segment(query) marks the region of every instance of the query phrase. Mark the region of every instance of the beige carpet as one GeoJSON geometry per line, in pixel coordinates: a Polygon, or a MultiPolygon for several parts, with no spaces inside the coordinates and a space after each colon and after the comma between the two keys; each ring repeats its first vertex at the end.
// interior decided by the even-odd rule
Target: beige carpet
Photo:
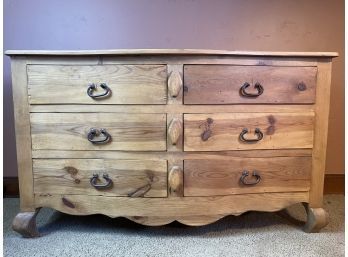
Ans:
{"type": "MultiPolygon", "coordinates": [[[[325,199],[325,207],[330,215],[330,224],[319,234],[305,234],[300,228],[275,213],[263,213],[249,212],[238,217],[230,216],[210,225],[199,227],[189,227],[180,225],[176,223],[159,227],[148,227],[136,224],[122,218],[113,219],[100,215],[80,217],[66,215],[50,209],[42,209],[37,218],[39,230],[44,236],[34,239],[24,239],[11,230],[11,222],[18,210],[19,199],[4,199],[4,256],[42,257],[67,256],[77,257],[82,256],[86,257],[127,256],[135,257],[152,256],[180,257],[189,256],[195,257],[256,256],[262,257],[273,256],[305,257],[310,256],[316,257],[323,256],[333,257],[344,256],[344,195],[327,195],[325,199]]],[[[290,213],[300,219],[304,219],[305,215],[303,207],[299,204],[288,208],[290,213]]]]}

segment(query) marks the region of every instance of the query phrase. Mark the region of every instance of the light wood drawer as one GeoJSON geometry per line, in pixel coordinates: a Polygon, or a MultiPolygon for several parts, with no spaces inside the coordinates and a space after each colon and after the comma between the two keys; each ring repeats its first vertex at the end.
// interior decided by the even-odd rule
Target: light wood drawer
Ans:
{"type": "Polygon", "coordinates": [[[229,160],[184,160],[184,196],[204,196],[223,195],[252,193],[275,192],[309,191],[310,183],[311,157],[285,157],[263,158],[240,158],[236,157],[229,160]]]}
{"type": "Polygon", "coordinates": [[[167,88],[167,70],[166,65],[83,65],[79,66],[63,65],[28,65],[27,71],[28,75],[28,91],[30,104],[128,104],[166,104],[167,88]],[[87,93],[88,87],[92,84],[97,85],[96,90],[89,91],[92,96],[107,92],[99,86],[104,82],[111,91],[106,97],[92,98],[87,93]]]}
{"type": "Polygon", "coordinates": [[[158,161],[148,160],[126,160],[92,159],[33,159],[34,189],[35,194],[62,194],[67,195],[71,194],[92,195],[118,196],[141,197],[167,197],[167,161],[163,160],[158,161]],[[98,179],[91,180],[94,174],[98,174],[98,179]],[[103,178],[103,174],[108,174],[108,179],[103,178]],[[99,186],[105,188],[95,188],[99,186]]]}
{"type": "Polygon", "coordinates": [[[184,151],[213,151],[236,150],[269,149],[313,148],[313,133],[314,113],[309,112],[307,113],[225,113],[203,114],[184,114],[184,151]]]}
{"type": "Polygon", "coordinates": [[[166,151],[166,114],[131,114],[109,113],[32,113],[30,116],[31,123],[32,145],[32,149],[73,150],[116,150],[139,151],[166,151]],[[92,130],[93,128],[100,132],[103,128],[107,132],[97,135],[93,135],[92,130]],[[93,141],[101,141],[105,140],[108,142],[100,143],[91,143],[88,138],[93,141]],[[106,140],[109,135],[112,139],[106,140]]]}
{"type": "Polygon", "coordinates": [[[221,65],[184,65],[184,104],[212,104],[263,103],[275,104],[296,103],[310,104],[315,102],[317,67],[285,67],[263,66],[243,66],[221,65]],[[250,84],[246,89],[241,89],[246,83],[250,84]],[[255,88],[256,83],[260,85],[255,88]]]}

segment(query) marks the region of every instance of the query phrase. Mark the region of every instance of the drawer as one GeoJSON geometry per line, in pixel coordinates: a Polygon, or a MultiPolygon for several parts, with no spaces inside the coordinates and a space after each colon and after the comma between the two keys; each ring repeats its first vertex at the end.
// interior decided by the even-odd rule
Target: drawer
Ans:
{"type": "Polygon", "coordinates": [[[317,67],[286,67],[264,66],[243,66],[221,65],[184,65],[184,104],[224,104],[253,103],[257,104],[264,103],[275,104],[298,103],[309,104],[315,102],[317,67]]]}
{"type": "Polygon", "coordinates": [[[138,114],[104,113],[32,113],[30,116],[31,123],[32,145],[32,149],[71,150],[116,150],[139,151],[166,151],[166,114],[138,114]]]}
{"type": "Polygon", "coordinates": [[[310,185],[311,157],[285,157],[263,158],[240,158],[236,157],[229,160],[184,160],[184,196],[204,196],[223,195],[252,193],[275,192],[309,191],[310,185]]]}
{"type": "Polygon", "coordinates": [[[90,195],[120,196],[137,197],[167,197],[167,161],[163,160],[156,161],[152,160],[120,160],[98,159],[33,159],[34,189],[34,194],[62,194],[67,195],[71,194],[90,195]]]}
{"type": "Polygon", "coordinates": [[[313,148],[313,135],[314,113],[309,112],[307,113],[224,113],[202,114],[184,114],[184,151],[213,151],[236,150],[271,149],[313,148]]]}
{"type": "Polygon", "coordinates": [[[77,66],[69,65],[28,65],[27,71],[28,77],[28,91],[30,104],[166,104],[167,88],[167,70],[166,65],[81,65],[77,66]],[[104,89],[100,85],[104,83],[108,87],[104,89]],[[96,86],[93,90],[92,83],[96,86]]]}

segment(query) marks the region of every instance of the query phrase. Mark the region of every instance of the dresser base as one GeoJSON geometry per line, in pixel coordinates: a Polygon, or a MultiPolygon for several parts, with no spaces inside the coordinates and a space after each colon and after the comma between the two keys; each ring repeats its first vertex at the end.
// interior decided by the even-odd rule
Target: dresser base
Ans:
{"type": "Polygon", "coordinates": [[[35,195],[35,205],[36,211],[19,213],[15,218],[13,222],[13,229],[25,237],[35,237],[39,236],[36,226],[36,217],[40,207],[48,207],[72,215],[81,215],[102,214],[111,217],[124,217],[137,223],[150,226],[158,226],[168,224],[174,221],[177,221],[183,224],[193,226],[199,226],[209,224],[229,215],[239,215],[248,211],[253,211],[274,212],[285,209],[289,206],[298,203],[303,203],[307,213],[307,221],[304,227],[304,232],[317,232],[328,223],[328,216],[325,210],[321,208],[312,208],[307,204],[308,200],[308,192],[291,192],[287,193],[272,193],[250,194],[207,197],[178,197],[156,198],[139,198],[94,196],[76,195],[35,195]]]}
{"type": "MultiPolygon", "coordinates": [[[[196,215],[198,216],[176,217],[146,216],[124,216],[128,219],[139,224],[150,226],[159,226],[168,224],[174,221],[178,221],[182,224],[192,226],[198,226],[210,224],[219,220],[225,216],[223,215],[212,215],[208,216],[202,215],[196,215]]],[[[13,225],[12,226],[13,230],[17,232],[26,238],[33,238],[41,236],[36,225],[36,217],[40,209],[40,207],[33,212],[21,212],[17,214],[13,221],[13,225]]],[[[328,213],[322,208],[310,208],[307,203],[303,203],[307,213],[307,220],[303,228],[304,231],[308,233],[315,233],[320,231],[324,227],[328,224],[328,213]]]]}

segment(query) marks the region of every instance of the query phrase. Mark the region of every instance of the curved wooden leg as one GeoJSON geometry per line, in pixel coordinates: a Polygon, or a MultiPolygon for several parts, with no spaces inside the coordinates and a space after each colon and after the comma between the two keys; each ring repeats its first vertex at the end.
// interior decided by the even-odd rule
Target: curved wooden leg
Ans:
{"type": "Polygon", "coordinates": [[[309,233],[318,232],[329,223],[329,216],[327,212],[322,208],[310,208],[308,204],[309,203],[305,203],[303,204],[306,210],[307,214],[307,221],[305,224],[304,228],[303,228],[305,232],[309,233]]]}
{"type": "Polygon", "coordinates": [[[21,212],[17,214],[13,221],[12,226],[13,230],[17,232],[26,238],[30,238],[39,237],[40,235],[37,229],[36,222],[36,217],[40,209],[37,209],[33,212],[21,212]]]}

